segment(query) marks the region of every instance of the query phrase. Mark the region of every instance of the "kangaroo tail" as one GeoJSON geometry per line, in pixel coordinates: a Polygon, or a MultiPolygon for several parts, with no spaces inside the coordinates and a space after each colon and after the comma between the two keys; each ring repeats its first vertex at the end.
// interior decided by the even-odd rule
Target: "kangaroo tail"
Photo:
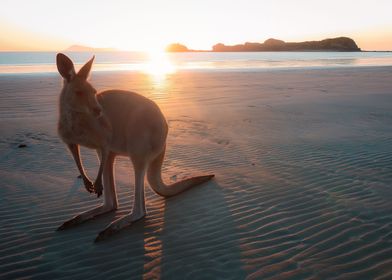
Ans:
{"type": "Polygon", "coordinates": [[[150,185],[155,192],[160,195],[164,197],[170,197],[176,195],[185,191],[193,187],[201,184],[208,181],[214,177],[214,174],[210,175],[193,177],[180,181],[170,185],[167,185],[163,182],[161,174],[161,170],[164,158],[165,152],[165,148],[150,164],[148,168],[147,174],[147,178],[150,185]]]}

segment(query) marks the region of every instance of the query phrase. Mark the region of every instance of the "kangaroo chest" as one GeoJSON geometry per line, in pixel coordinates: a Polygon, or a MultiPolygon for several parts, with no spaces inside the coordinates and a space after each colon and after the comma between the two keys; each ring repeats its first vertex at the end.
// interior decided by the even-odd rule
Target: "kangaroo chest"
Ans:
{"type": "Polygon", "coordinates": [[[105,140],[105,135],[103,130],[100,126],[98,122],[92,118],[92,117],[82,113],[75,112],[68,114],[61,114],[58,124],[58,131],[59,135],[65,143],[70,144],[78,144],[90,148],[96,149],[100,147],[104,144],[105,140]]]}

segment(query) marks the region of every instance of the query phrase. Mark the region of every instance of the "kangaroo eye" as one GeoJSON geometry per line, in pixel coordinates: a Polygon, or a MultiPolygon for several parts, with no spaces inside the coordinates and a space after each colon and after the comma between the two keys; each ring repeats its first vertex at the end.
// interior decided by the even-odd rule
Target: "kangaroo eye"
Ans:
{"type": "Polygon", "coordinates": [[[83,91],[76,91],[76,95],[81,96],[83,95],[83,91]]]}

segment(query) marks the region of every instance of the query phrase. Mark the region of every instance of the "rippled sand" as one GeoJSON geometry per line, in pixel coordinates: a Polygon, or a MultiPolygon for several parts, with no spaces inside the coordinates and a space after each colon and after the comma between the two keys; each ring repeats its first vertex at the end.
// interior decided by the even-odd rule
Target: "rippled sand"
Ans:
{"type": "MultiPolygon", "coordinates": [[[[88,222],[76,228],[61,232],[54,231],[65,220],[100,203],[100,199],[86,192],[69,153],[56,135],[57,101],[61,85],[60,77],[54,74],[30,75],[0,75],[0,278],[69,279],[288,279],[391,279],[392,272],[392,67],[378,68],[259,72],[184,72],[172,74],[165,78],[125,72],[93,73],[92,81],[99,90],[114,88],[134,90],[153,99],[161,106],[169,124],[168,149],[163,171],[165,180],[170,183],[192,175],[214,172],[217,176],[214,181],[170,199],[161,198],[146,186],[148,217],[99,244],[92,243],[98,232],[114,219],[130,211],[133,192],[133,174],[131,165],[126,158],[118,158],[116,168],[116,177],[120,203],[119,211],[88,222]],[[20,143],[28,146],[19,148],[20,143]]],[[[91,177],[95,176],[98,164],[94,152],[83,149],[83,158],[91,177]]]]}

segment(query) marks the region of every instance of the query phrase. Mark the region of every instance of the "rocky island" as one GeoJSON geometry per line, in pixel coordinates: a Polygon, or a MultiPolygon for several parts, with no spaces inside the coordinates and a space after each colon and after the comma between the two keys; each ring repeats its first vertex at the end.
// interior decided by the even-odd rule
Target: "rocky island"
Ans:
{"type": "MultiPolygon", "coordinates": [[[[346,37],[338,37],[336,38],[331,38],[318,41],[291,42],[287,42],[271,38],[262,43],[247,42],[243,44],[233,45],[226,45],[219,43],[212,47],[212,52],[253,52],[276,51],[333,51],[352,52],[361,51],[353,39],[346,37]]],[[[189,50],[186,46],[176,43],[168,46],[166,50],[170,52],[191,52],[197,50],[189,50]]]]}
{"type": "Polygon", "coordinates": [[[168,52],[189,52],[193,50],[189,50],[186,46],[179,43],[175,43],[168,45],[165,50],[168,52]]]}

